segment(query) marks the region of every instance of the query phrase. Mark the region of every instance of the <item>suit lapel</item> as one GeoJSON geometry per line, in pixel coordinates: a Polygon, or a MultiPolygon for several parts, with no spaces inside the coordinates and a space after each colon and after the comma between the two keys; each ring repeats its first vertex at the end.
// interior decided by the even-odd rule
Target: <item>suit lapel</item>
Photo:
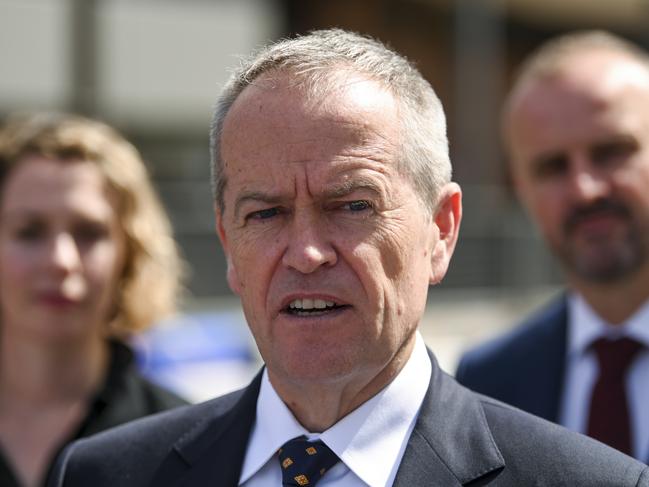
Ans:
{"type": "Polygon", "coordinates": [[[395,487],[418,486],[460,486],[486,475],[497,475],[504,466],[504,461],[495,443],[487,424],[482,406],[475,395],[459,385],[442,371],[431,354],[433,368],[429,388],[423,403],[415,426],[408,443],[394,483],[395,487]]]}
{"type": "Polygon", "coordinates": [[[235,397],[231,403],[207,412],[205,418],[178,440],[156,473],[150,487],[175,487],[203,485],[234,486],[238,485],[241,468],[253,422],[256,414],[256,405],[261,379],[260,372],[239,397],[235,397]]]}

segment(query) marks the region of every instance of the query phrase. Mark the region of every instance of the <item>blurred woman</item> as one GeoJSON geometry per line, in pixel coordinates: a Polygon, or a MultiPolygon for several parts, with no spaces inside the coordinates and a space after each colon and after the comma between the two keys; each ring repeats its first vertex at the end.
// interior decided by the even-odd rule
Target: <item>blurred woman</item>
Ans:
{"type": "Polygon", "coordinates": [[[183,404],[182,400],[142,379],[136,371],[125,339],[175,310],[181,265],[169,224],[136,149],[111,128],[98,122],[70,115],[41,114],[10,121],[0,133],[0,484],[4,487],[32,487],[42,485],[53,460],[62,447],[70,441],[151,413],[183,404]]]}

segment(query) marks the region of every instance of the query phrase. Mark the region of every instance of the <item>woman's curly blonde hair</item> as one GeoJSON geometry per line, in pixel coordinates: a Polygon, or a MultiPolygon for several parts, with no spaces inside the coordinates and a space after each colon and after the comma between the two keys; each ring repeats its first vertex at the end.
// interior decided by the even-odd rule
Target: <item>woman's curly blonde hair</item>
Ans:
{"type": "Polygon", "coordinates": [[[126,252],[125,263],[117,291],[113,317],[109,320],[107,335],[125,338],[150,326],[153,322],[175,312],[180,289],[184,266],[173,238],[171,225],[153,187],[146,168],[138,151],[114,129],[103,123],[76,115],[40,113],[10,117],[0,132],[0,191],[8,175],[28,156],[37,155],[63,161],[88,161],[96,164],[111,189],[117,197],[119,222],[126,238],[126,252]]]}

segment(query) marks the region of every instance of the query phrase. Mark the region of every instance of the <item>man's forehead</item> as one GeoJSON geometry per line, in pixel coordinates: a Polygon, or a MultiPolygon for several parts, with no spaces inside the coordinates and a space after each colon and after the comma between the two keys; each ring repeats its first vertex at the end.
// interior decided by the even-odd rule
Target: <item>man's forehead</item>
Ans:
{"type": "Polygon", "coordinates": [[[231,108],[225,120],[222,137],[222,149],[225,163],[232,162],[232,157],[251,157],[269,149],[280,150],[287,162],[306,156],[317,158],[344,148],[361,149],[365,146],[380,145],[377,141],[390,137],[385,146],[392,150],[400,134],[400,124],[396,104],[391,94],[375,83],[368,80],[350,79],[337,96],[312,99],[300,89],[294,89],[291,80],[282,80],[274,76],[267,78],[262,77],[259,83],[248,87],[241,93],[231,108]]]}
{"type": "Polygon", "coordinates": [[[649,64],[627,53],[609,49],[600,49],[587,52],[576,53],[565,60],[559,72],[563,77],[578,80],[583,84],[590,82],[604,90],[613,89],[618,85],[623,84],[645,86],[649,83],[649,64]]]}
{"type": "Polygon", "coordinates": [[[512,133],[522,124],[535,125],[544,124],[544,128],[561,130],[566,125],[568,116],[582,116],[585,122],[589,122],[609,112],[624,110],[634,111],[638,105],[649,103],[649,72],[645,66],[627,56],[616,54],[595,53],[578,59],[567,58],[562,66],[549,74],[525,80],[521,85],[517,87],[510,100],[507,122],[512,133]]]}
{"type": "Polygon", "coordinates": [[[532,74],[524,79],[515,90],[513,100],[525,101],[530,98],[541,96],[555,97],[568,96],[579,98],[587,97],[593,100],[607,100],[626,90],[637,90],[644,91],[649,95],[649,63],[644,63],[628,54],[616,51],[600,49],[598,50],[575,52],[559,61],[551,68],[536,75],[532,74]]]}
{"type": "Polygon", "coordinates": [[[328,113],[337,114],[348,110],[356,113],[366,111],[370,112],[387,107],[396,107],[396,101],[392,93],[380,83],[358,72],[347,69],[334,69],[333,71],[310,79],[303,75],[296,75],[289,70],[273,71],[263,74],[257,78],[239,94],[229,111],[227,118],[249,112],[261,112],[265,109],[280,110],[290,104],[291,110],[298,110],[293,116],[310,114],[318,118],[328,113]]]}
{"type": "Polygon", "coordinates": [[[511,118],[508,139],[510,159],[514,171],[527,167],[528,163],[532,163],[576,150],[589,151],[596,147],[618,140],[649,140],[649,94],[642,99],[635,97],[607,96],[590,95],[583,92],[575,92],[571,94],[564,92],[564,96],[548,97],[538,97],[525,107],[519,107],[519,113],[511,118]]]}
{"type": "Polygon", "coordinates": [[[358,156],[359,157],[336,157],[329,159],[301,161],[295,161],[280,166],[275,170],[267,172],[256,171],[254,167],[243,167],[239,170],[232,171],[233,175],[229,179],[236,187],[231,185],[236,193],[248,191],[274,193],[282,193],[295,196],[304,186],[312,196],[332,196],[345,194],[353,190],[362,188],[373,189],[379,192],[397,177],[401,177],[397,167],[392,162],[358,156]]]}

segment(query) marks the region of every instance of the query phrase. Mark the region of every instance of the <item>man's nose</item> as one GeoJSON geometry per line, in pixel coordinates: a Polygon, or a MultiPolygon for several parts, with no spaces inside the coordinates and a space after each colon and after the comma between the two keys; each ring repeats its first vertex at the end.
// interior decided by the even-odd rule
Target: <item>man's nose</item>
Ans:
{"type": "Polygon", "coordinates": [[[610,188],[610,182],[605,174],[601,174],[589,167],[582,166],[575,167],[570,176],[570,188],[575,200],[581,203],[590,203],[608,195],[610,188]]]}
{"type": "Polygon", "coordinates": [[[50,255],[50,264],[55,268],[67,272],[71,272],[79,266],[81,258],[77,244],[73,236],[67,233],[61,233],[54,236],[51,246],[50,255]]]}
{"type": "Polygon", "coordinates": [[[312,273],[323,266],[333,266],[337,260],[337,253],[328,235],[324,224],[314,211],[302,212],[297,211],[291,223],[287,246],[282,261],[285,266],[296,270],[304,274],[312,273]]]}

